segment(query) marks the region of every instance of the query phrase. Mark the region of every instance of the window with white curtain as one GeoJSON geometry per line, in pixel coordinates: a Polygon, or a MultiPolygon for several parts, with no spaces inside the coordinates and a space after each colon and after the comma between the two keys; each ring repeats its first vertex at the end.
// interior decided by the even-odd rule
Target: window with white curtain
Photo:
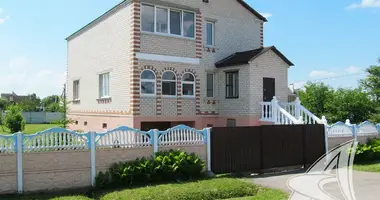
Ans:
{"type": "Polygon", "coordinates": [[[102,98],[110,97],[109,92],[109,73],[104,73],[99,75],[99,97],[102,98]]]}
{"type": "Polygon", "coordinates": [[[141,87],[140,89],[142,95],[155,95],[156,91],[155,89],[156,81],[156,77],[153,71],[149,70],[144,70],[141,74],[140,81],[142,82],[140,83],[141,87]]]}
{"type": "Polygon", "coordinates": [[[215,40],[215,26],[214,22],[206,22],[206,45],[209,46],[214,46],[215,40]]]}
{"type": "Polygon", "coordinates": [[[162,80],[162,95],[169,96],[176,96],[177,85],[176,81],[176,75],[171,71],[167,71],[163,73],[162,80]]]}
{"type": "Polygon", "coordinates": [[[164,7],[146,4],[142,4],[141,23],[142,31],[167,34],[170,35],[176,35],[191,38],[195,38],[195,14],[194,12],[179,10],[181,9],[164,8],[164,7]]]}
{"type": "Polygon", "coordinates": [[[194,97],[195,95],[195,79],[193,74],[189,73],[185,73],[182,78],[182,95],[185,96],[194,97]]]}
{"type": "Polygon", "coordinates": [[[79,88],[80,84],[79,80],[75,80],[74,82],[73,80],[73,100],[79,100],[80,96],[79,98],[79,88]]]}

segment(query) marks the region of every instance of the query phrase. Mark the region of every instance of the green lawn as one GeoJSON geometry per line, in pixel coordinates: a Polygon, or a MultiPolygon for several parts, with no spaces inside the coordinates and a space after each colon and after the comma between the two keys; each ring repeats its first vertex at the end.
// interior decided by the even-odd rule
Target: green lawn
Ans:
{"type": "MultiPolygon", "coordinates": [[[[25,130],[23,132],[26,134],[32,134],[51,128],[56,127],[59,125],[53,124],[26,124],[25,126],[25,130]]],[[[10,134],[9,130],[5,127],[0,127],[0,133],[5,134],[10,134]]]]}
{"type": "Polygon", "coordinates": [[[380,162],[376,162],[378,163],[361,164],[355,164],[354,166],[354,170],[368,172],[376,172],[380,173],[380,162]]]}
{"type": "Polygon", "coordinates": [[[212,179],[193,182],[172,184],[166,184],[154,186],[140,187],[140,188],[111,191],[106,192],[102,191],[96,191],[89,197],[85,195],[79,195],[77,194],[65,196],[53,195],[34,195],[12,196],[8,196],[0,197],[0,199],[15,200],[116,200],[176,200],[180,199],[189,200],[197,200],[202,199],[206,200],[223,199],[248,200],[264,200],[268,199],[275,200],[280,200],[287,199],[287,194],[278,190],[267,189],[242,180],[230,178],[215,178],[217,179],[212,179]],[[245,198],[237,198],[239,197],[247,197],[245,198]]]}

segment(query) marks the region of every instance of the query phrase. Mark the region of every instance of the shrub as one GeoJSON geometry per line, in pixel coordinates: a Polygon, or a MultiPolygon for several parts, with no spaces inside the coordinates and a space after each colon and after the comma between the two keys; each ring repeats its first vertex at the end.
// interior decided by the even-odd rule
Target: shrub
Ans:
{"type": "Polygon", "coordinates": [[[21,108],[17,105],[10,105],[12,106],[8,106],[4,119],[4,125],[12,132],[10,133],[15,133],[21,131],[23,131],[25,126],[25,122],[21,112],[21,108]]]}
{"type": "Polygon", "coordinates": [[[204,162],[195,153],[189,154],[180,150],[172,150],[164,152],[158,152],[155,158],[140,158],[133,161],[122,162],[114,164],[108,171],[107,173],[99,173],[96,180],[97,180],[96,187],[104,187],[108,185],[123,185],[128,186],[141,185],[158,182],[162,182],[182,180],[190,180],[201,176],[202,169],[205,167],[204,162]]]}
{"type": "Polygon", "coordinates": [[[355,163],[370,162],[377,161],[375,160],[380,160],[380,139],[369,139],[367,143],[365,144],[360,144],[357,146],[355,158],[355,163]]]}

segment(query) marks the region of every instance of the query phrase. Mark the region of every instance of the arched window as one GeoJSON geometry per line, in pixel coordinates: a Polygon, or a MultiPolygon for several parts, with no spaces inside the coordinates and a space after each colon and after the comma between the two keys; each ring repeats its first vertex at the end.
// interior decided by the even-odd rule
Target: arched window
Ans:
{"type": "Polygon", "coordinates": [[[176,96],[177,85],[176,82],[176,75],[171,71],[167,71],[163,73],[162,78],[162,95],[171,96],[176,96]]]}
{"type": "Polygon", "coordinates": [[[141,88],[140,88],[142,96],[143,95],[155,95],[156,91],[155,88],[156,82],[156,78],[154,72],[150,70],[144,70],[141,74],[140,83],[141,81],[141,88]]]}
{"type": "Polygon", "coordinates": [[[191,97],[195,96],[195,80],[194,75],[193,75],[190,73],[185,73],[182,78],[182,92],[183,96],[191,96],[191,97]]]}

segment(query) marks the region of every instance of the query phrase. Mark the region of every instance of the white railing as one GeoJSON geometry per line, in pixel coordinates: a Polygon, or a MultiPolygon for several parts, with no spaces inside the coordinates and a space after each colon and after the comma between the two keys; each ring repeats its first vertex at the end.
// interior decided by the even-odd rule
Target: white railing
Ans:
{"type": "Polygon", "coordinates": [[[295,117],[296,117],[296,103],[294,102],[279,102],[279,105],[290,114],[295,117]]]}
{"type": "Polygon", "coordinates": [[[379,135],[380,130],[379,128],[378,130],[379,124],[377,128],[376,125],[371,123],[367,121],[364,122],[357,126],[356,131],[357,136],[370,136],[375,135],[373,136],[379,135]]]}
{"type": "Polygon", "coordinates": [[[326,122],[325,124],[328,137],[349,137],[366,136],[380,136],[380,124],[376,125],[366,121],[358,125],[352,124],[351,125],[350,120],[347,119],[345,123],[341,122],[338,122],[330,126],[326,122]]]}
{"type": "Polygon", "coordinates": [[[50,151],[73,150],[88,149],[88,134],[81,134],[61,128],[53,128],[31,135],[25,135],[24,138],[24,144],[23,144],[25,152],[31,152],[50,151]]]}
{"type": "Polygon", "coordinates": [[[306,124],[323,124],[323,121],[316,116],[304,107],[305,106],[299,105],[299,119],[303,121],[305,125],[306,124]]]}
{"type": "Polygon", "coordinates": [[[0,135],[0,153],[14,153],[15,151],[15,143],[16,139],[15,139],[14,135],[4,136],[6,135],[0,135]]]}
{"type": "Polygon", "coordinates": [[[327,126],[327,131],[328,137],[353,137],[354,135],[354,130],[352,126],[344,123],[342,122],[338,122],[330,126],[327,126]]]}
{"type": "Polygon", "coordinates": [[[126,148],[147,147],[151,147],[151,137],[149,133],[150,132],[146,132],[131,128],[123,126],[116,129],[111,130],[104,133],[100,133],[95,135],[95,138],[96,146],[100,148],[126,148]]]}
{"type": "Polygon", "coordinates": [[[198,130],[182,125],[181,125],[164,131],[159,131],[158,134],[158,145],[160,146],[177,145],[190,145],[205,144],[206,138],[206,129],[202,130],[198,130]]]}
{"type": "Polygon", "coordinates": [[[270,121],[268,122],[272,121],[272,103],[270,102],[261,102],[261,120],[264,121],[270,121]]]}
{"type": "Polygon", "coordinates": [[[274,118],[274,123],[278,125],[285,125],[298,124],[302,124],[302,121],[298,120],[289,113],[284,109],[281,107],[279,106],[273,110],[275,114],[273,118],[274,118]]]}

